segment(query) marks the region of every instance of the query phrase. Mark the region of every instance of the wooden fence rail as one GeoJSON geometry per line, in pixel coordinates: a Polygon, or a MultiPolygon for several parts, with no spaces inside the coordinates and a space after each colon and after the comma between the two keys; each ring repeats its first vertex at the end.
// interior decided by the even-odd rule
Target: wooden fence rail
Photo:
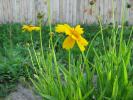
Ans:
{"type": "MultiPolygon", "coordinates": [[[[120,24],[122,19],[122,11],[125,18],[125,21],[129,23],[129,24],[133,24],[133,0],[50,0],[51,8],[51,15],[52,23],[69,23],[74,25],[79,23],[81,24],[86,23],[88,24],[97,23],[98,19],[98,17],[99,15],[101,19],[104,24],[108,24],[113,22],[114,21],[120,24]],[[122,10],[123,7],[123,12],[122,10]]],[[[44,21],[46,21],[48,12],[47,9],[47,0],[0,0],[0,23],[8,23],[16,22],[27,23],[35,23],[37,20],[37,15],[39,12],[45,14],[44,19],[44,21]]]]}

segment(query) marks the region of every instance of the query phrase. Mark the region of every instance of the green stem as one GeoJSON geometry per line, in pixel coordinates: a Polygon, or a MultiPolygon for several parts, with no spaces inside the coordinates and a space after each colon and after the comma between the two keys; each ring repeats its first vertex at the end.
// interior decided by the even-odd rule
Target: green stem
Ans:
{"type": "Polygon", "coordinates": [[[119,28],[117,27],[116,31],[114,27],[112,30],[113,38],[112,36],[113,40],[113,52],[115,52],[116,48],[116,41],[119,28]]]}
{"type": "Polygon", "coordinates": [[[37,63],[40,69],[40,64],[38,59],[37,54],[34,47],[33,40],[32,33],[30,33],[31,42],[32,48],[34,52],[37,63]]]}
{"type": "MultiPolygon", "coordinates": [[[[88,62],[88,60],[83,51],[82,53],[83,59],[85,64],[89,71],[88,72],[89,76],[90,74],[90,70],[89,67],[90,69],[88,62]]],[[[82,68],[83,70],[84,72],[84,67],[82,68]]]]}
{"type": "Polygon", "coordinates": [[[131,37],[133,32],[133,27],[132,27],[129,37],[127,45],[129,45],[130,41],[131,41],[131,37]]]}
{"type": "Polygon", "coordinates": [[[105,48],[104,37],[103,39],[104,35],[103,37],[103,31],[102,24],[100,18],[99,18],[100,30],[101,31],[102,39],[104,50],[106,52],[105,48]]]}
{"type": "Polygon", "coordinates": [[[9,33],[10,39],[10,48],[13,49],[13,46],[12,35],[11,25],[10,24],[10,29],[9,33]]]}
{"type": "Polygon", "coordinates": [[[122,0],[122,6],[121,10],[122,22],[122,29],[120,35],[120,44],[119,51],[119,55],[121,55],[120,52],[121,54],[121,50],[122,46],[121,48],[122,44],[123,37],[124,27],[124,12],[123,14],[124,8],[123,9],[124,5],[124,1],[122,0]]]}
{"type": "Polygon", "coordinates": [[[48,0],[48,20],[49,24],[50,32],[52,32],[51,20],[51,16],[50,11],[51,13],[50,8],[50,0],[48,0]]]}
{"type": "MultiPolygon", "coordinates": [[[[89,45],[89,47],[86,54],[86,59],[87,57],[91,47],[92,46],[94,41],[96,38],[101,32],[100,30],[99,32],[97,32],[95,36],[93,38],[89,45]]],[[[103,30],[107,29],[108,28],[104,28],[103,30]]]]}
{"type": "MultiPolygon", "coordinates": [[[[37,73],[34,63],[32,55],[30,50],[28,46],[28,52],[29,52],[32,65],[36,73],[37,73]]],[[[29,76],[30,76],[30,75],[29,74],[29,76]]]]}
{"type": "Polygon", "coordinates": [[[70,67],[71,59],[71,51],[69,49],[69,62],[68,60],[69,64],[69,73],[71,70],[71,65],[70,67]]]}
{"type": "Polygon", "coordinates": [[[39,20],[40,32],[40,40],[41,52],[42,59],[44,62],[44,55],[42,42],[42,30],[41,19],[39,20]]]}
{"type": "MultiPolygon", "coordinates": [[[[59,66],[58,66],[55,53],[53,43],[52,34],[50,37],[50,41],[52,48],[52,52],[54,60],[54,62],[56,70],[57,77],[58,81],[61,94],[61,98],[59,99],[63,99],[64,97],[61,83],[60,75],[59,70],[59,66]]],[[[50,11],[51,13],[50,8],[50,0],[47,0],[48,4],[48,20],[49,24],[50,34],[52,33],[52,29],[51,20],[51,16],[50,11]]]]}
{"type": "Polygon", "coordinates": [[[113,21],[113,28],[115,28],[115,17],[114,12],[115,14],[114,7],[114,0],[112,0],[112,9],[113,13],[112,11],[113,21]]]}

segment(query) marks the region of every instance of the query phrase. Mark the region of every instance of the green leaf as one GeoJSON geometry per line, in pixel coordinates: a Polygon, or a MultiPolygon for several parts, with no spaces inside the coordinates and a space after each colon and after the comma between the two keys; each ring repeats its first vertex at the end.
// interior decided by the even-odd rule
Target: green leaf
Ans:
{"type": "Polygon", "coordinates": [[[114,99],[116,99],[118,92],[118,77],[116,76],[113,86],[112,97],[114,99]]]}
{"type": "Polygon", "coordinates": [[[123,78],[124,82],[124,85],[127,85],[128,83],[128,75],[126,67],[124,60],[123,61],[123,76],[124,80],[123,78]]]}
{"type": "Polygon", "coordinates": [[[133,88],[132,83],[130,84],[129,82],[129,86],[127,88],[128,91],[126,96],[126,100],[133,100],[133,88]]]}
{"type": "Polygon", "coordinates": [[[127,55],[128,56],[124,58],[126,58],[125,61],[126,59],[125,63],[126,67],[130,62],[131,58],[131,51],[128,51],[127,55]]]}
{"type": "Polygon", "coordinates": [[[85,94],[83,98],[83,100],[87,99],[89,96],[94,90],[94,88],[93,88],[85,94]]]}
{"type": "Polygon", "coordinates": [[[111,79],[111,69],[108,74],[107,72],[107,78],[109,82],[111,79]]]}
{"type": "Polygon", "coordinates": [[[48,100],[58,100],[58,99],[52,96],[43,94],[43,97],[48,100]]]}

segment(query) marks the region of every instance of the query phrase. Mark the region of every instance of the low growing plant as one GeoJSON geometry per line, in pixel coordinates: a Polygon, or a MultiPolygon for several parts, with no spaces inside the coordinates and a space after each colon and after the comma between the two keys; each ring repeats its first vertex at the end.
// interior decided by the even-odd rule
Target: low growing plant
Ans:
{"type": "MultiPolygon", "coordinates": [[[[83,33],[83,31],[79,24],[76,28],[72,28],[68,25],[64,24],[65,25],[59,25],[55,28],[56,32],[53,33],[51,25],[50,14],[50,1],[48,0],[48,11],[50,36],[49,43],[49,49],[44,52],[43,47],[42,37],[41,24],[41,20],[38,26],[32,26],[30,30],[35,31],[34,27],[38,27],[40,35],[40,50],[38,54],[34,47],[34,41],[32,37],[32,32],[30,32],[31,36],[31,42],[32,42],[31,46],[28,46],[28,49],[33,67],[34,71],[34,77],[29,76],[31,80],[39,94],[45,99],[52,100],[86,100],[90,99],[99,100],[133,100],[132,96],[133,92],[132,89],[133,87],[132,82],[129,78],[129,69],[132,68],[132,51],[133,43],[131,38],[132,34],[132,29],[128,40],[123,39],[125,34],[124,30],[125,28],[123,23],[122,28],[119,28],[114,22],[113,26],[108,30],[112,31],[108,33],[112,34],[105,41],[104,27],[99,20],[99,30],[91,41],[89,41],[89,45],[87,48],[88,41],[81,36],[83,33]],[[52,36],[57,32],[61,33],[65,32],[64,33],[68,36],[63,43],[63,47],[68,53],[68,58],[66,63],[60,63],[59,61],[61,58],[56,57],[55,47],[60,39],[57,39],[57,41],[53,41],[54,37],[52,36]],[[79,49],[82,52],[77,53],[78,57],[74,55],[71,50],[74,46],[75,41],[78,45],[79,49]],[[100,49],[93,44],[99,34],[101,36],[100,40],[102,44],[100,49]],[[90,49],[93,53],[93,59],[87,58],[90,53],[90,49]],[[86,52],[85,47],[87,47],[86,52]]],[[[26,27],[25,30],[30,31],[26,27]]]]}

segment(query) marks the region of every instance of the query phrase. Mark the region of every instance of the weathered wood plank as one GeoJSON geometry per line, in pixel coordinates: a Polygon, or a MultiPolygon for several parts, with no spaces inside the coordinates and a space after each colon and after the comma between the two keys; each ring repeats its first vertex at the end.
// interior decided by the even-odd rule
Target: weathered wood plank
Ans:
{"type": "Polygon", "coordinates": [[[88,0],[84,0],[84,12],[85,10],[84,15],[84,22],[82,23],[87,24],[88,14],[88,9],[89,11],[88,6],[88,0]]]}
{"type": "Polygon", "coordinates": [[[79,21],[82,25],[84,22],[84,15],[85,11],[84,6],[84,0],[81,0],[80,4],[81,2],[80,7],[80,12],[79,10],[80,18],[79,20],[81,21],[79,21]]]}
{"type": "Polygon", "coordinates": [[[69,0],[69,23],[72,24],[72,17],[73,9],[73,5],[72,7],[73,1],[71,0],[69,0]]]}
{"type": "Polygon", "coordinates": [[[0,23],[3,23],[3,5],[2,0],[0,0],[0,23]]]}
{"type": "MultiPolygon", "coordinates": [[[[103,23],[104,24],[114,23],[113,22],[113,21],[116,23],[121,24],[122,20],[122,16],[124,16],[125,22],[127,21],[129,24],[133,24],[133,0],[54,0],[50,0],[51,10],[51,19],[52,23],[69,23],[73,25],[78,24],[92,24],[97,22],[98,21],[97,17],[100,16],[103,23]],[[130,6],[131,4],[131,8],[127,8],[127,2],[130,6]],[[89,4],[93,1],[94,3],[94,5],[93,6],[89,4]],[[114,8],[114,13],[113,10],[113,6],[114,8]],[[122,12],[122,8],[123,10],[123,15],[122,12]]],[[[47,20],[48,16],[48,9],[47,1],[49,0],[0,0],[0,23],[12,22],[31,23],[36,23],[37,21],[37,14],[40,13],[45,14],[44,18],[44,22],[47,20]]]]}
{"type": "Polygon", "coordinates": [[[72,2],[73,6],[72,4],[73,9],[72,16],[72,23],[73,25],[77,24],[76,21],[77,16],[76,18],[77,11],[76,8],[77,10],[76,6],[77,4],[77,0],[73,0],[73,4],[72,2]]]}
{"type": "Polygon", "coordinates": [[[69,2],[71,1],[67,0],[66,1],[66,22],[69,23],[69,13],[70,15],[69,10],[69,2]]]}
{"type": "Polygon", "coordinates": [[[60,14],[59,12],[59,19],[60,17],[59,22],[63,22],[63,0],[59,0],[59,10],[60,14]]]}
{"type": "Polygon", "coordinates": [[[128,20],[130,25],[133,24],[133,6],[132,8],[133,4],[133,0],[129,0],[129,3],[131,7],[129,9],[129,19],[128,20]]]}

